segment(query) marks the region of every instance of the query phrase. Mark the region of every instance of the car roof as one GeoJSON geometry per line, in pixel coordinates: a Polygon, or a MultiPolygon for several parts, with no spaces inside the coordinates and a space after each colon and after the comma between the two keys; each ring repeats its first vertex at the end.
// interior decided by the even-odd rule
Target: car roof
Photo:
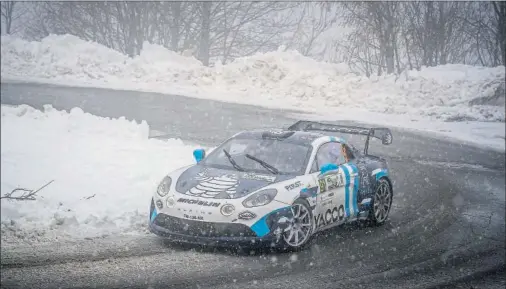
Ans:
{"type": "Polygon", "coordinates": [[[239,133],[234,136],[237,138],[262,139],[268,138],[275,139],[282,139],[284,141],[296,144],[308,146],[312,144],[315,140],[322,137],[326,137],[326,135],[320,133],[314,132],[298,131],[294,131],[279,129],[268,129],[270,130],[263,129],[254,130],[244,131],[239,133]]]}

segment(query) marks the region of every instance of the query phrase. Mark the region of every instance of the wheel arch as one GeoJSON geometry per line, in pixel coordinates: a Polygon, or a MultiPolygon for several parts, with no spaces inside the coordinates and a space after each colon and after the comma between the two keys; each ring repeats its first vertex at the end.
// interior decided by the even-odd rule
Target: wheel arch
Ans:
{"type": "Polygon", "coordinates": [[[383,179],[387,181],[390,187],[390,189],[393,197],[394,192],[393,187],[393,185],[391,179],[390,180],[389,176],[383,176],[377,179],[377,181],[378,181],[383,179]]]}

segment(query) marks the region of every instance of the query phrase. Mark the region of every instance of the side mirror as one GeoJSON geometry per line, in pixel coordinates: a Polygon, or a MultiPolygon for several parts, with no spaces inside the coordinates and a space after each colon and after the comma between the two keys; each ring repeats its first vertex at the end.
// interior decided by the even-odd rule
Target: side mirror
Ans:
{"type": "Polygon", "coordinates": [[[193,155],[197,163],[199,163],[201,160],[205,158],[206,153],[204,149],[196,149],[193,151],[193,155]]]}
{"type": "Polygon", "coordinates": [[[327,172],[335,170],[339,169],[337,168],[339,167],[335,164],[331,163],[328,163],[326,164],[322,166],[321,166],[320,170],[320,174],[322,175],[326,173],[327,172]]]}

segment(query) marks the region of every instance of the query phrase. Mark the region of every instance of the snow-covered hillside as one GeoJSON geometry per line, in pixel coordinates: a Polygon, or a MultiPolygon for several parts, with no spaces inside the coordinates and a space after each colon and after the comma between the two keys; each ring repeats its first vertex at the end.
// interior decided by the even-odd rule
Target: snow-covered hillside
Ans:
{"type": "Polygon", "coordinates": [[[38,241],[71,238],[95,237],[107,234],[130,233],[142,233],[146,231],[150,196],[163,176],[174,169],[194,163],[192,155],[193,147],[185,144],[180,140],[173,139],[165,141],[148,139],[149,128],[146,122],[137,123],[123,118],[115,119],[102,118],[88,114],[77,108],[68,113],[64,111],[58,111],[47,105],[43,113],[28,106],[10,107],[1,105],[1,196],[17,188],[36,189],[53,180],[53,182],[39,192],[35,200],[18,201],[6,199],[1,199],[1,229],[2,241],[38,241]]]}
{"type": "Polygon", "coordinates": [[[1,36],[1,75],[3,81],[12,80],[35,81],[69,85],[101,87],[170,93],[278,108],[290,108],[327,114],[357,109],[390,114],[399,114],[448,121],[463,121],[467,120],[505,122],[504,101],[504,87],[505,67],[488,68],[459,65],[448,65],[415,71],[405,71],[400,75],[368,78],[351,73],[346,65],[317,62],[294,51],[276,51],[237,59],[230,64],[204,68],[197,59],[181,56],[160,46],[145,43],[141,55],[133,59],[98,44],[84,41],[71,35],[58,36],[51,35],[38,42],[29,42],[9,36],[1,36]]]}

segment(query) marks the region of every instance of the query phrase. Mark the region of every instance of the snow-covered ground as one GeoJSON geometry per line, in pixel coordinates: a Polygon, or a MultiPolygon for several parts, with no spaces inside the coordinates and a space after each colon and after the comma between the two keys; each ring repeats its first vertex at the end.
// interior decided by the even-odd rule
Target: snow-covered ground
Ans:
{"type": "Polygon", "coordinates": [[[402,115],[406,118],[420,117],[426,120],[505,122],[504,101],[504,87],[505,67],[490,68],[461,65],[448,65],[423,69],[419,71],[406,71],[398,76],[394,75],[368,78],[351,73],[347,65],[318,62],[293,51],[275,51],[237,59],[229,64],[206,67],[193,57],[184,57],[157,45],[145,43],[141,54],[134,59],[93,42],[87,42],[70,35],[57,36],[51,35],[38,42],[29,42],[9,36],[1,36],[1,73],[2,81],[22,80],[77,86],[86,86],[159,92],[169,93],[277,108],[288,108],[329,115],[342,111],[360,116],[363,111],[388,115],[402,115]],[[469,105],[475,99],[487,100],[477,105],[469,105]]]}
{"type": "Polygon", "coordinates": [[[483,122],[475,121],[447,122],[432,118],[408,115],[376,113],[365,110],[359,110],[349,111],[346,109],[337,109],[331,113],[312,114],[298,113],[288,114],[297,119],[301,119],[317,121],[339,121],[343,120],[359,122],[376,126],[396,127],[398,129],[405,129],[418,134],[447,140],[448,141],[504,152],[506,148],[505,141],[506,126],[504,122],[483,122]]]}
{"type": "Polygon", "coordinates": [[[43,113],[28,106],[12,107],[1,105],[1,193],[2,197],[16,188],[36,189],[53,180],[55,181],[37,193],[36,200],[19,201],[6,199],[1,199],[1,229],[2,241],[7,242],[24,240],[30,242],[103,236],[109,234],[132,233],[139,234],[146,233],[150,196],[164,175],[174,169],[194,163],[192,152],[195,147],[185,144],[180,140],[173,139],[165,141],[148,138],[149,128],[146,122],[138,123],[121,118],[115,119],[102,118],[88,114],[77,108],[68,113],[64,111],[58,111],[47,105],[43,113]]]}

